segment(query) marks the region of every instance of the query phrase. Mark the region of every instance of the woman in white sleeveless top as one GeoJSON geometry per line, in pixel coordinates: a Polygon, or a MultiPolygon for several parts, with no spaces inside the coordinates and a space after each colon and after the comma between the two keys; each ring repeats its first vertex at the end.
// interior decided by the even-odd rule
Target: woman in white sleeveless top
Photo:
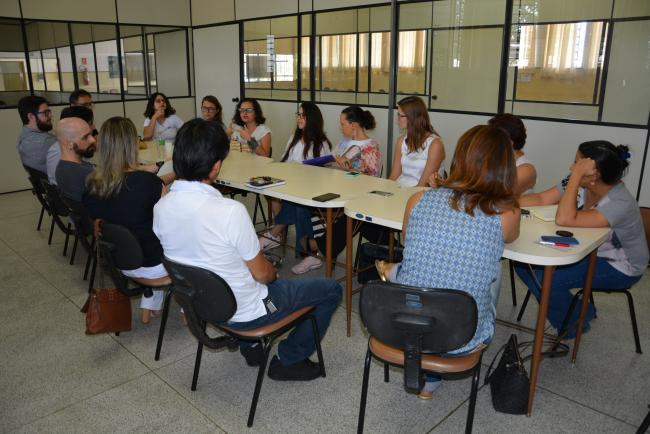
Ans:
{"type": "Polygon", "coordinates": [[[526,157],[523,150],[527,136],[525,126],[519,117],[508,113],[495,115],[490,121],[489,119],[489,124],[504,129],[510,136],[512,142],[516,160],[517,174],[517,190],[520,195],[533,193],[536,180],[536,170],[531,160],[526,157]]]}
{"type": "Polygon", "coordinates": [[[395,150],[392,168],[389,179],[397,181],[400,185],[408,187],[415,186],[426,186],[429,178],[432,174],[442,169],[445,156],[444,145],[431,124],[425,104],[419,97],[410,96],[399,101],[397,115],[399,128],[407,132],[398,138],[395,145],[395,150]]]}

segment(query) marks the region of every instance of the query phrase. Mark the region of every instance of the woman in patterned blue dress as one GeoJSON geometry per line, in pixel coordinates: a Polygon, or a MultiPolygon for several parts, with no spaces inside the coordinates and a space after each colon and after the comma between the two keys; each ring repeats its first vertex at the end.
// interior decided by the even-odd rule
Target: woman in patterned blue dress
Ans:
{"type": "MultiPolygon", "coordinates": [[[[478,309],[477,331],[468,344],[451,352],[457,354],[470,351],[482,342],[490,342],[494,331],[495,311],[491,286],[497,281],[504,244],[515,240],[519,234],[520,211],[516,196],[516,170],[511,141],[505,131],[497,127],[481,125],[470,129],[459,139],[448,179],[441,181],[439,187],[414,194],[407,203],[404,217],[405,247],[401,264],[378,263],[380,274],[395,282],[418,287],[458,289],[467,292],[475,299],[478,309]]],[[[431,399],[433,390],[440,384],[440,376],[428,375],[427,382],[419,396],[424,399],[431,399]]]]}

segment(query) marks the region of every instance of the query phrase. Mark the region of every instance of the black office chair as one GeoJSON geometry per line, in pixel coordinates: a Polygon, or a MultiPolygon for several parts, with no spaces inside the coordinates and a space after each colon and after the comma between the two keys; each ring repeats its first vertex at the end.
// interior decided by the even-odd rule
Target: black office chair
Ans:
{"type": "Polygon", "coordinates": [[[411,287],[378,281],[368,283],[362,290],[360,301],[361,318],[370,336],[365,361],[357,433],[363,433],[370,366],[373,356],[384,363],[384,382],[389,380],[389,364],[404,367],[404,385],[407,392],[418,393],[424,385],[424,371],[440,373],[453,373],[472,372],[473,376],[465,433],[471,433],[472,428],[482,355],[486,345],[481,344],[468,353],[456,356],[446,353],[462,347],[473,338],[477,325],[477,307],[473,298],[463,291],[444,289],[428,289],[411,287]]]}
{"type": "MultiPolygon", "coordinates": [[[[154,290],[172,289],[172,281],[169,276],[153,279],[127,277],[120,270],[134,270],[141,267],[143,262],[143,254],[139,242],[127,228],[100,220],[96,220],[96,241],[101,256],[105,262],[110,276],[113,282],[122,293],[128,296],[144,294],[145,297],[151,297],[154,290]],[[137,286],[130,286],[128,282],[133,282],[137,286]]],[[[158,357],[161,349],[165,324],[161,322],[156,350],[156,354],[158,357]]],[[[94,271],[91,275],[90,289],[93,285],[94,271]]]]}
{"type": "Polygon", "coordinates": [[[61,197],[69,211],[70,219],[72,220],[76,236],[73,246],[70,263],[72,266],[76,253],[79,242],[87,254],[87,258],[84,270],[83,279],[86,280],[89,272],[90,266],[96,264],[93,260],[94,256],[94,246],[95,242],[93,234],[93,221],[85,207],[81,203],[66,197],[62,193],[61,197]]]}
{"type": "Polygon", "coordinates": [[[37,199],[41,205],[41,209],[39,218],[37,226],[37,230],[40,230],[43,218],[45,212],[50,213],[49,207],[46,199],[46,195],[45,190],[42,184],[43,179],[47,182],[48,178],[46,174],[38,170],[25,165],[22,165],[28,174],[28,178],[32,187],[32,193],[37,199]]]}
{"type": "MultiPolygon", "coordinates": [[[[275,339],[308,318],[311,320],[320,368],[321,376],[325,378],[325,371],[320,343],[320,337],[316,321],[312,314],[314,307],[308,306],[297,310],[278,321],[255,329],[243,331],[231,329],[224,325],[236,312],[237,306],[233,292],[227,283],[218,275],[208,270],[193,266],[186,265],[164,258],[163,262],[172,280],[175,299],[183,308],[189,329],[199,342],[197,350],[191,390],[196,391],[203,346],[216,349],[228,346],[231,350],[237,348],[237,341],[257,341],[263,350],[263,359],[260,364],[247,423],[248,427],[252,426],[267,363],[270,349],[275,339]],[[206,333],[206,324],[210,324],[228,335],[215,338],[209,337],[206,333]]],[[[165,318],[169,307],[167,298],[162,318],[165,318]]]]}
{"type": "Polygon", "coordinates": [[[65,237],[63,252],[64,257],[67,253],[67,249],[70,236],[76,236],[76,232],[71,221],[69,221],[70,211],[63,199],[60,191],[56,185],[51,184],[46,180],[41,180],[45,193],[51,217],[51,224],[48,242],[48,244],[51,244],[55,224],[64,233],[65,237]]]}

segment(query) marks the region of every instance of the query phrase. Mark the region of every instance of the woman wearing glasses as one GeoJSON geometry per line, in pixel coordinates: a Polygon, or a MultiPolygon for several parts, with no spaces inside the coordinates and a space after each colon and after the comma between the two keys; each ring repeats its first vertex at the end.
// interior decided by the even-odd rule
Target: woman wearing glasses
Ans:
{"type": "Polygon", "coordinates": [[[202,99],[201,106],[201,116],[203,120],[209,121],[213,121],[217,122],[225,131],[225,127],[223,123],[223,117],[222,106],[219,101],[215,96],[211,95],[207,95],[202,99]]]}
{"type": "Polygon", "coordinates": [[[399,128],[407,132],[398,138],[395,145],[395,150],[392,168],[389,179],[397,181],[400,185],[409,187],[414,186],[426,186],[430,176],[438,172],[442,167],[445,156],[444,146],[439,136],[431,125],[426,106],[420,98],[411,96],[402,99],[398,103],[397,119],[399,128]]]}
{"type": "Polygon", "coordinates": [[[152,94],[148,101],[146,109],[144,113],[145,118],[143,136],[144,140],[174,140],[178,129],[183,125],[183,121],[177,116],[175,111],[164,94],[157,92],[152,94]]]}
{"type": "Polygon", "coordinates": [[[231,130],[231,140],[236,141],[242,146],[242,150],[250,151],[258,155],[267,157],[271,157],[271,131],[265,124],[265,119],[260,105],[257,100],[250,98],[244,98],[237,105],[232,121],[231,130]]]}
{"type": "MultiPolygon", "coordinates": [[[[305,160],[331,154],[331,143],[323,129],[324,123],[322,115],[319,109],[313,102],[302,102],[296,114],[296,128],[287,145],[281,161],[286,162],[301,163],[305,160]]],[[[317,250],[311,219],[311,208],[282,201],[280,210],[275,217],[275,225],[260,238],[260,246],[264,251],[279,246],[281,235],[287,226],[292,224],[296,224],[296,253],[304,252],[307,247],[314,254],[317,250]]],[[[301,262],[292,268],[293,274],[301,274],[320,267],[323,263],[318,257],[306,256],[301,262]]]]}

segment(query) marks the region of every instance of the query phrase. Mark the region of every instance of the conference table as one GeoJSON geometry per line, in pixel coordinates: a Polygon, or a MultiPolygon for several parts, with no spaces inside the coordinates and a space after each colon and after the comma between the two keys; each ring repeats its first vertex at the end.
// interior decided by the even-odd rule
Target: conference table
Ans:
{"type": "Polygon", "coordinates": [[[219,184],[225,185],[262,194],[267,196],[324,211],[326,244],[325,261],[325,277],[332,277],[332,226],[335,219],[348,201],[363,193],[378,190],[391,192],[399,188],[396,182],[360,174],[351,174],[343,170],[292,163],[283,163],[273,162],[255,166],[245,166],[243,155],[249,155],[245,153],[231,152],[224,162],[218,180],[219,184]],[[267,176],[284,180],[285,184],[262,189],[251,187],[245,183],[252,177],[267,176]],[[312,198],[327,193],[333,193],[340,196],[336,198],[325,202],[316,201],[312,198]],[[237,162],[230,162],[233,157],[237,162]]]}
{"type": "MultiPolygon", "coordinates": [[[[505,245],[503,257],[512,260],[544,267],[544,271],[536,324],[533,351],[531,362],[529,395],[527,414],[531,415],[536,385],[542,354],[545,321],[547,316],[553,272],[557,266],[573,264],[589,255],[589,264],[585,279],[580,313],[571,361],[575,363],[580,343],[584,321],[591,293],[592,281],[598,247],[608,239],[610,228],[569,228],[580,242],[578,246],[566,248],[538,244],[541,235],[553,235],[560,227],[553,222],[544,221],[532,216],[522,216],[519,239],[505,245]]],[[[406,190],[392,196],[379,199],[375,195],[367,193],[347,202],[344,211],[347,218],[346,227],[347,251],[346,296],[347,331],[350,336],[352,292],[352,241],[354,220],[377,223],[395,230],[402,230],[403,214],[410,194],[406,190]]]]}

